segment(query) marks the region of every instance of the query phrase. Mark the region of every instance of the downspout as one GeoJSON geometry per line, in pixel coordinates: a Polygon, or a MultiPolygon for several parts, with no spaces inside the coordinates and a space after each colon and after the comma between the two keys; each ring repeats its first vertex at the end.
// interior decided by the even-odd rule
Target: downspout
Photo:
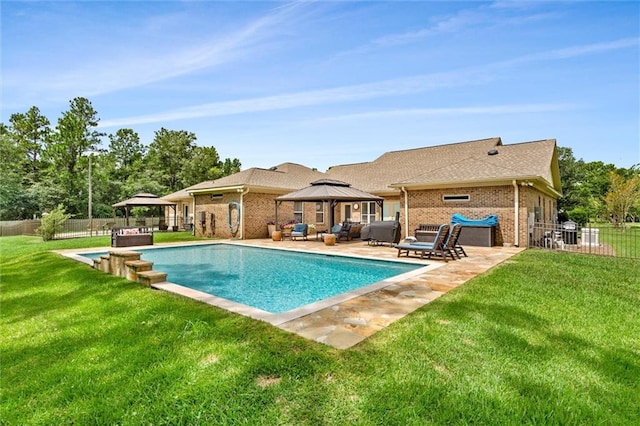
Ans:
{"type": "Polygon", "coordinates": [[[405,194],[404,201],[404,209],[405,227],[404,225],[405,231],[405,238],[409,237],[408,236],[408,222],[408,194],[405,188],[406,187],[401,187],[401,191],[405,194]]]}
{"type": "Polygon", "coordinates": [[[517,183],[515,179],[511,182],[514,188],[514,233],[515,231],[514,240],[514,244],[517,248],[519,245],[519,188],[517,183]]]}
{"type": "Polygon", "coordinates": [[[192,209],[191,209],[193,217],[192,226],[192,235],[195,236],[196,234],[196,196],[193,194],[191,194],[192,202],[192,209]]]}
{"type": "Polygon", "coordinates": [[[244,230],[245,220],[244,222],[245,210],[243,200],[244,195],[248,194],[250,192],[250,188],[246,188],[244,191],[239,189],[240,195],[240,226],[241,232],[239,240],[240,239],[244,239],[244,230]]]}

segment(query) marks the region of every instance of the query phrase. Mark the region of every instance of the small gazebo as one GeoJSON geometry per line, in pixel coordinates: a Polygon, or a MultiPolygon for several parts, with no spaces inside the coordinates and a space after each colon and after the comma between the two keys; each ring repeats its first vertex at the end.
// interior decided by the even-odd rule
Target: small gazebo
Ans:
{"type": "Polygon", "coordinates": [[[330,229],[335,225],[334,208],[341,202],[374,201],[382,208],[383,202],[383,198],[352,187],[350,184],[342,181],[327,179],[322,179],[312,182],[308,187],[277,197],[275,214],[277,223],[277,211],[278,203],[286,201],[328,202],[330,208],[329,215],[330,229]]]}
{"type": "Polygon", "coordinates": [[[133,207],[155,207],[159,206],[164,207],[171,207],[174,211],[174,229],[177,228],[176,216],[175,212],[176,208],[176,204],[158,197],[157,195],[148,193],[140,193],[131,198],[112,205],[114,217],[115,218],[117,208],[124,208],[125,211],[126,225],[129,226],[130,209],[133,207]]]}

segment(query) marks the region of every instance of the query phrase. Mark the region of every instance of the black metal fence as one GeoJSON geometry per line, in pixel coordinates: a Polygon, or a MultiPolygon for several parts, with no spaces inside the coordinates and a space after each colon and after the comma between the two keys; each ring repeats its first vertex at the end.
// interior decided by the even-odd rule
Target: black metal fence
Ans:
{"type": "MultiPolygon", "coordinates": [[[[66,220],[62,225],[60,230],[55,233],[54,239],[61,239],[83,237],[106,235],[110,235],[112,227],[117,227],[126,226],[126,218],[101,217],[103,218],[74,218],[66,220]]],[[[35,220],[11,221],[0,221],[0,236],[32,235],[37,235],[37,230],[41,225],[41,221],[37,219],[35,220]]],[[[134,226],[145,226],[159,231],[161,220],[163,223],[163,218],[157,217],[139,217],[137,218],[129,218],[129,225],[134,226]]],[[[174,228],[168,227],[169,231],[174,228]]]]}
{"type": "Polygon", "coordinates": [[[607,223],[595,224],[580,227],[573,222],[566,222],[561,224],[535,223],[530,231],[530,237],[529,246],[553,250],[563,250],[572,252],[640,259],[640,223],[627,224],[616,228],[607,223]]]}

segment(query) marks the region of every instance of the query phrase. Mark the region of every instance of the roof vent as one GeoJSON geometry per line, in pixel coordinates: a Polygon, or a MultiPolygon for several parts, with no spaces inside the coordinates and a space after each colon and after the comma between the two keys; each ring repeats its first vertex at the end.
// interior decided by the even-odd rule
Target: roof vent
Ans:
{"type": "Polygon", "coordinates": [[[492,150],[489,150],[487,154],[491,156],[496,155],[498,154],[498,150],[494,149],[490,149],[492,150]]]}
{"type": "Polygon", "coordinates": [[[270,167],[268,170],[273,171],[277,170],[277,167],[275,166],[270,167]]]}

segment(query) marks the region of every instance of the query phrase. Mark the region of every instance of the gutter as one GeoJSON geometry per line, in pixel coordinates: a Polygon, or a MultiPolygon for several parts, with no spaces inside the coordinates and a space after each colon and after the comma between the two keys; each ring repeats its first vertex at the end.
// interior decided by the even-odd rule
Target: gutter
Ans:
{"type": "Polygon", "coordinates": [[[405,194],[404,200],[404,204],[405,230],[405,238],[409,237],[408,236],[408,194],[404,186],[400,188],[403,193],[405,194]]]}

